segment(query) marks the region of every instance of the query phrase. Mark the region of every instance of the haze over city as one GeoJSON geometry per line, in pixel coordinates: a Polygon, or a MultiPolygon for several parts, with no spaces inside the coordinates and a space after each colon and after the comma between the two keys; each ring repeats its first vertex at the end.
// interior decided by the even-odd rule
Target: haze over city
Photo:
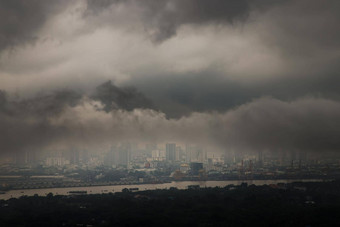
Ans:
{"type": "MultiPolygon", "coordinates": [[[[122,185],[160,184],[160,187],[194,188],[196,183],[184,183],[178,186],[175,182],[190,182],[205,181],[204,186],[222,186],[210,181],[287,180],[324,180],[338,179],[340,175],[340,28],[340,1],[334,0],[93,0],[0,0],[0,193],[0,199],[7,199],[23,195],[46,195],[41,191],[18,192],[14,190],[27,190],[120,185],[116,188],[100,189],[123,191],[122,185]]],[[[75,194],[90,193],[90,189],[78,189],[75,194]]],[[[129,188],[134,191],[143,189],[138,186],[129,188]]]]}
{"type": "Polygon", "coordinates": [[[274,150],[280,149],[289,150],[295,149],[311,152],[339,151],[340,106],[339,101],[339,42],[338,15],[339,5],[337,1],[208,1],[129,1],[1,1],[1,65],[0,69],[1,107],[1,137],[0,149],[2,153],[10,153],[30,149],[44,149],[56,146],[99,146],[105,143],[125,141],[198,143],[227,149],[274,150]]]}

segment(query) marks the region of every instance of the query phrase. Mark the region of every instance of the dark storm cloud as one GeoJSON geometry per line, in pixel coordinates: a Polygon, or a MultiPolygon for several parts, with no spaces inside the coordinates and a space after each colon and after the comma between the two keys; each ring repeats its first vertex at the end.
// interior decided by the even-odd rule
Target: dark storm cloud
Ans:
{"type": "Polygon", "coordinates": [[[121,109],[129,111],[138,108],[146,109],[150,109],[154,108],[152,102],[141,93],[131,86],[129,87],[125,87],[121,88],[114,85],[111,81],[107,81],[97,87],[92,97],[95,100],[101,101],[104,105],[104,110],[108,112],[113,111],[111,110],[121,109]]]}
{"type": "Polygon", "coordinates": [[[322,52],[330,49],[337,50],[340,45],[340,30],[338,29],[340,21],[340,2],[336,0],[328,0],[324,1],[314,0],[300,0],[296,1],[288,1],[278,7],[274,8],[263,15],[265,16],[259,21],[267,31],[265,35],[271,37],[271,40],[265,40],[270,42],[274,45],[280,45],[283,50],[287,53],[300,54],[304,56],[306,54],[311,55],[315,53],[322,55],[330,52],[322,52]]]}
{"type": "MultiPolygon", "coordinates": [[[[129,10],[129,6],[138,8],[137,14],[143,22],[145,27],[151,38],[155,42],[161,42],[175,35],[179,26],[186,24],[199,24],[199,25],[212,23],[217,24],[231,24],[237,21],[244,21],[247,17],[252,9],[257,8],[264,9],[274,4],[276,4],[283,1],[275,0],[276,1],[256,0],[252,1],[246,0],[193,0],[129,0],[125,1],[117,0],[88,0],[88,8],[87,15],[92,13],[97,14],[110,6],[117,7],[121,4],[125,5],[129,10]]],[[[135,14],[135,12],[130,13],[135,14]]]]}
{"type": "Polygon", "coordinates": [[[254,91],[248,90],[247,86],[241,84],[224,78],[218,75],[208,72],[203,72],[198,74],[189,76],[185,75],[159,76],[146,76],[141,79],[135,78],[132,83],[150,97],[153,97],[153,100],[158,107],[171,118],[178,118],[189,115],[193,112],[203,112],[216,111],[223,112],[231,108],[242,104],[249,101],[257,95],[254,91]]]}
{"type": "Polygon", "coordinates": [[[246,148],[250,150],[259,150],[263,149],[276,150],[280,149],[289,150],[298,150],[314,152],[339,151],[340,147],[340,143],[339,139],[340,133],[340,103],[332,100],[307,98],[297,100],[290,102],[285,102],[270,98],[261,98],[250,103],[243,105],[225,115],[225,124],[218,125],[219,130],[228,132],[224,134],[216,134],[220,141],[227,141],[225,144],[235,148],[246,148]]]}
{"type": "MultiPolygon", "coordinates": [[[[71,142],[75,143],[85,138],[81,136],[85,127],[91,127],[86,133],[85,129],[85,136],[93,135],[91,131],[93,128],[95,134],[99,135],[102,133],[88,122],[83,122],[81,118],[75,120],[75,124],[70,123],[69,120],[59,120],[70,117],[73,118],[72,113],[67,113],[67,110],[76,112],[77,108],[81,108],[84,103],[97,100],[102,103],[91,105],[94,116],[98,112],[107,111],[102,115],[106,116],[106,112],[123,110],[124,111],[132,111],[137,108],[143,109],[152,107],[151,102],[141,93],[132,87],[119,88],[109,81],[97,87],[91,99],[83,94],[70,90],[61,90],[48,93],[42,93],[38,94],[34,97],[27,99],[10,98],[5,91],[0,91],[0,152],[19,152],[23,150],[39,148],[52,144],[56,144],[61,141],[65,143],[71,142]]],[[[103,127],[102,123],[98,123],[99,128],[103,127]]],[[[104,139],[108,138],[103,134],[104,139]]],[[[109,130],[108,135],[111,135],[109,130]]],[[[100,121],[99,119],[94,119],[100,121]]]]}
{"type": "Polygon", "coordinates": [[[38,30],[42,27],[48,18],[62,8],[62,7],[67,1],[63,0],[59,1],[49,0],[32,0],[28,1],[24,0],[0,0],[0,13],[1,17],[0,24],[0,51],[4,49],[28,42],[32,43],[39,38],[37,34],[38,30]]]}
{"type": "Polygon", "coordinates": [[[310,96],[336,100],[340,100],[340,78],[337,72],[340,68],[336,66],[322,76],[314,75],[309,75],[308,79],[304,79],[306,75],[302,75],[294,77],[284,77],[269,79],[254,84],[250,84],[226,78],[220,73],[210,71],[206,71],[198,73],[191,73],[190,75],[176,74],[158,76],[160,75],[136,77],[131,81],[127,81],[127,85],[133,84],[149,97],[153,97],[153,101],[157,107],[171,118],[173,117],[178,118],[193,112],[205,112],[214,111],[223,112],[263,96],[270,96],[280,100],[287,101],[294,100],[300,97],[310,96]]]}
{"type": "Polygon", "coordinates": [[[272,98],[262,98],[254,100],[225,112],[198,113],[194,112],[188,116],[175,119],[167,119],[163,113],[147,109],[135,109],[131,111],[120,109],[111,110],[110,114],[97,106],[100,105],[87,97],[79,98],[70,91],[53,94],[47,98],[42,98],[39,106],[36,101],[28,100],[24,102],[10,101],[1,92],[0,147],[0,152],[18,152],[29,149],[40,149],[57,145],[70,146],[85,146],[107,144],[119,141],[167,142],[168,140],[186,143],[194,143],[202,145],[216,146],[225,149],[257,151],[266,149],[274,152],[279,150],[289,152],[293,150],[312,152],[339,151],[340,143],[338,139],[340,135],[340,103],[337,101],[319,98],[303,98],[291,101],[283,101],[272,98]],[[51,110],[49,106],[53,103],[59,108],[51,110]]]}
{"type": "MultiPolygon", "coordinates": [[[[158,142],[177,141],[202,144],[217,145],[223,148],[256,150],[267,149],[301,150],[310,151],[339,150],[340,123],[339,34],[339,1],[299,0],[295,1],[235,0],[226,1],[218,0],[150,0],[102,1],[88,0],[88,10],[83,18],[73,17],[57,24],[61,27],[72,20],[74,27],[70,26],[69,36],[74,36],[66,46],[51,47],[47,45],[34,53],[49,53],[53,56],[60,54],[53,51],[65,52],[65,59],[69,59],[65,65],[48,66],[47,75],[39,74],[43,78],[59,78],[59,74],[79,75],[84,71],[98,70],[108,65],[114,65],[108,71],[131,78],[125,85],[136,85],[137,89],[129,87],[118,87],[110,82],[99,85],[92,94],[87,90],[80,94],[69,90],[40,94],[35,97],[18,100],[10,97],[0,90],[0,152],[13,152],[31,148],[39,148],[62,144],[99,144],[122,140],[154,141],[158,142]],[[190,32],[197,32],[198,36],[203,31],[216,32],[212,29],[203,30],[204,25],[227,25],[232,33],[234,27],[244,26],[245,32],[235,32],[232,39],[221,42],[228,33],[220,32],[202,39],[192,39],[190,32]],[[123,37],[111,42],[112,29],[120,35],[121,26],[115,30],[118,23],[123,27],[139,28],[140,22],[152,40],[161,45],[150,45],[139,37],[139,30],[129,33],[124,30],[123,37]],[[177,68],[180,63],[193,55],[190,51],[218,40],[219,46],[212,50],[208,48],[198,51],[197,55],[208,55],[209,65],[201,69],[200,65],[206,58],[191,61],[177,68]],[[277,56],[283,68],[273,66],[273,75],[256,81],[262,69],[272,66],[266,60],[277,56]],[[177,34],[182,24],[194,27],[183,32],[183,37],[161,43],[177,34]],[[193,47],[183,52],[179,51],[190,40],[197,42],[193,47]],[[99,34],[88,35],[87,31],[98,25],[99,34]],[[122,18],[117,22],[110,12],[115,13],[120,10],[122,18]],[[247,63],[261,59],[263,48],[266,56],[256,65],[247,63]],[[216,60],[227,67],[215,70],[216,60]],[[174,56],[175,63],[163,56],[174,56]],[[227,66],[233,67],[238,69],[229,71],[227,66]],[[245,38],[241,35],[249,35],[250,42],[245,38]],[[111,48],[122,44],[122,49],[111,48]],[[253,48],[252,44],[258,44],[260,48],[253,48]],[[87,52],[89,46],[96,50],[87,52]],[[260,98],[267,95],[273,98],[260,98]],[[236,71],[238,76],[230,75],[236,71]],[[125,34],[128,41],[124,44],[125,34]],[[99,22],[91,24],[93,19],[99,22]],[[125,60],[119,63],[119,57],[125,60]],[[125,51],[130,53],[124,57],[125,51]],[[108,30],[107,24],[112,25],[108,30]]],[[[4,1],[0,1],[0,51],[5,49],[36,40],[40,29],[60,6],[56,1],[4,1]]],[[[19,71],[27,72],[29,49],[20,60],[25,63],[19,71]]],[[[23,78],[13,79],[11,72],[5,70],[0,76],[10,77],[12,85],[23,78]]],[[[35,61],[40,66],[42,60],[56,62],[47,54],[35,61]]],[[[26,79],[20,83],[39,87],[26,79]]],[[[13,59],[13,68],[18,67],[13,59]]],[[[60,80],[64,87],[65,78],[60,80]]],[[[85,83],[89,79],[83,76],[85,83]]]]}
{"type": "Polygon", "coordinates": [[[60,116],[64,111],[67,106],[76,106],[79,102],[82,96],[70,90],[62,90],[47,94],[41,94],[36,96],[35,98],[19,100],[10,100],[4,91],[0,91],[0,141],[0,151],[4,152],[19,151],[31,148],[42,147],[57,139],[60,134],[61,128],[55,127],[50,123],[50,119],[60,116]]]}
{"type": "Polygon", "coordinates": [[[35,97],[30,99],[16,100],[8,100],[6,93],[2,90],[2,110],[7,113],[11,115],[19,115],[17,116],[26,115],[34,115],[38,116],[43,119],[48,117],[57,115],[61,113],[66,106],[76,106],[81,98],[81,95],[73,91],[69,90],[59,90],[61,91],[56,91],[49,94],[39,94],[35,97]]]}
{"type": "MultiPolygon", "coordinates": [[[[141,22],[150,38],[155,42],[159,43],[176,35],[180,26],[185,25],[193,26],[216,25],[232,25],[239,28],[245,26],[245,30],[252,29],[248,34],[258,36],[262,41],[264,45],[280,53],[283,61],[288,62],[287,67],[291,68],[291,72],[287,72],[287,76],[302,76],[298,74],[320,74],[339,63],[340,33],[339,25],[340,21],[340,2],[336,0],[321,1],[317,0],[289,0],[285,1],[281,0],[272,1],[266,0],[207,0],[128,0],[124,1],[118,0],[112,0],[94,1],[88,0],[88,9],[87,14],[93,13],[97,15],[106,10],[107,14],[114,14],[118,12],[109,10],[113,8],[125,12],[120,16],[124,19],[118,21],[128,28],[130,23],[141,22]]],[[[105,17],[104,25],[110,24],[117,27],[116,18],[105,17]]],[[[131,28],[136,31],[136,26],[131,28]]],[[[282,73],[282,68],[277,74],[282,73]]]]}

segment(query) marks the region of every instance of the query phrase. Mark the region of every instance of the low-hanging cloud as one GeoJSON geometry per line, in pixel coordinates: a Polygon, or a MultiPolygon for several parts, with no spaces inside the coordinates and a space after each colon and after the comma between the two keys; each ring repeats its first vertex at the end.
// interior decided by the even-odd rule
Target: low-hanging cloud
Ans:
{"type": "Polygon", "coordinates": [[[1,152],[18,152],[26,150],[49,148],[62,145],[83,146],[98,146],[122,141],[161,142],[176,141],[182,143],[193,143],[212,146],[227,150],[232,149],[239,151],[245,150],[256,151],[265,149],[273,151],[279,150],[298,150],[310,152],[339,151],[340,143],[338,139],[340,135],[340,103],[336,101],[308,97],[289,102],[282,101],[268,97],[260,98],[223,113],[211,112],[195,112],[188,116],[169,120],[163,112],[145,108],[135,108],[128,110],[117,108],[105,112],[104,104],[85,95],[81,95],[68,91],[59,91],[33,100],[17,101],[10,101],[3,91],[0,96],[0,116],[1,132],[0,148],[1,152]]]}
{"type": "Polygon", "coordinates": [[[54,127],[50,124],[50,120],[55,118],[63,114],[67,106],[71,107],[77,105],[81,97],[79,94],[69,90],[65,90],[61,91],[57,91],[50,94],[41,94],[32,99],[16,100],[11,100],[4,91],[0,91],[0,136],[0,152],[19,152],[23,150],[39,148],[47,146],[57,138],[61,129],[54,127]]]}
{"type": "Polygon", "coordinates": [[[145,97],[142,93],[137,91],[135,87],[125,87],[121,88],[114,85],[111,81],[107,81],[97,87],[94,93],[91,97],[92,99],[100,101],[104,105],[103,109],[107,112],[114,110],[119,109],[130,111],[137,108],[150,109],[154,108],[152,101],[145,97]]]}

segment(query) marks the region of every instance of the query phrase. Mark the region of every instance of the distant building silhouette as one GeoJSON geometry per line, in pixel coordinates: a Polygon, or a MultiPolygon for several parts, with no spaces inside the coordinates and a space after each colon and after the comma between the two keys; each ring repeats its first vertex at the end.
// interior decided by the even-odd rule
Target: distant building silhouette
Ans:
{"type": "Polygon", "coordinates": [[[176,144],[174,143],[170,143],[166,144],[166,160],[169,161],[175,161],[176,159],[176,144]]]}
{"type": "Polygon", "coordinates": [[[198,175],[199,175],[201,170],[203,170],[203,163],[193,162],[191,163],[190,164],[190,171],[191,175],[197,176],[198,175]]]}

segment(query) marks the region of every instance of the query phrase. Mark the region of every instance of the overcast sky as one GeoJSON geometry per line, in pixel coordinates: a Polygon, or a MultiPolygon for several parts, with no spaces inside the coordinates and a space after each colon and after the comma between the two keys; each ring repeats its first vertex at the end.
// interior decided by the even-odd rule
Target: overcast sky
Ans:
{"type": "Polygon", "coordinates": [[[213,145],[226,149],[275,150],[335,151],[340,149],[340,80],[339,76],[340,60],[340,1],[335,0],[98,0],[0,0],[0,152],[13,152],[28,149],[38,149],[71,144],[87,144],[91,146],[125,140],[152,141],[160,142],[175,141],[213,145]]]}

